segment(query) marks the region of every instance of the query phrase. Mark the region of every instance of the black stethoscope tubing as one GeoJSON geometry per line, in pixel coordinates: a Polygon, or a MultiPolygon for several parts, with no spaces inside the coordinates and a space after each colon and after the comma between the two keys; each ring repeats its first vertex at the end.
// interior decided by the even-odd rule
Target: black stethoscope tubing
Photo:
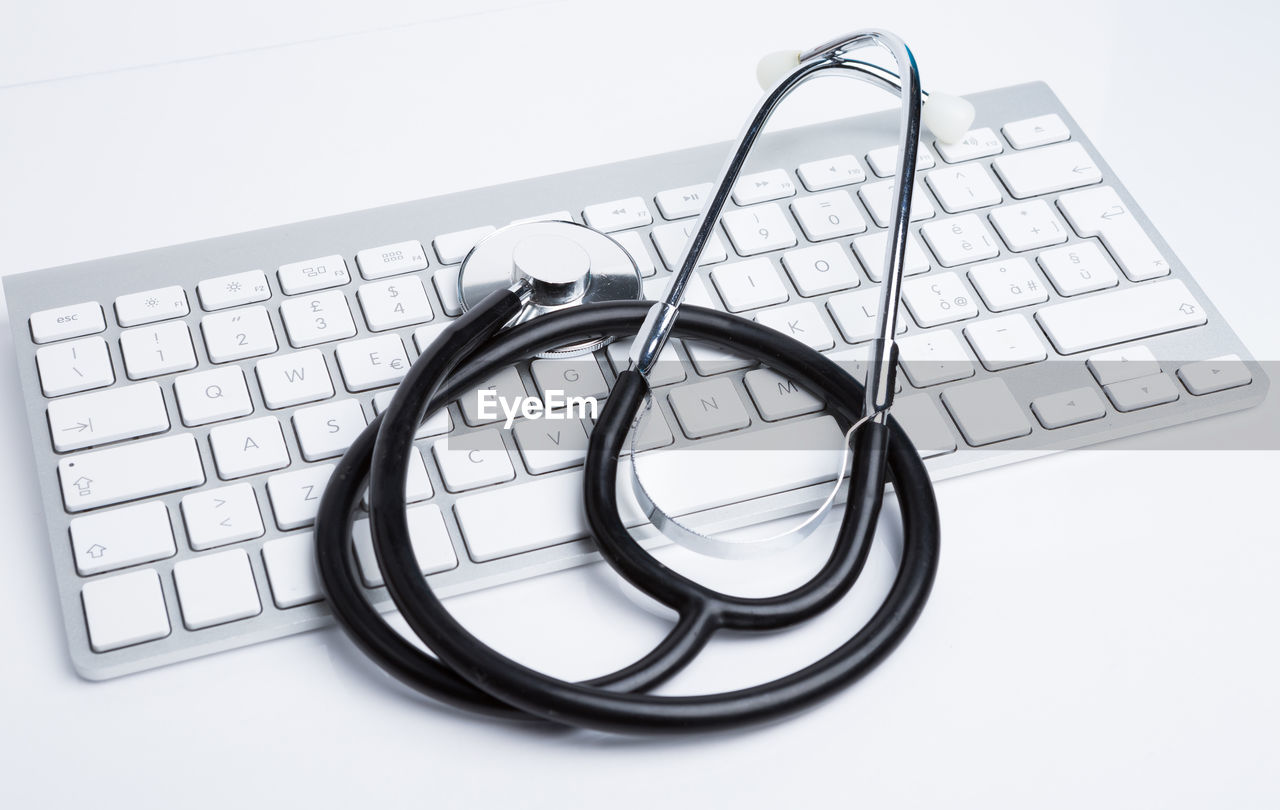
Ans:
{"type": "MultiPolygon", "coordinates": [[[[414,363],[386,411],[362,432],[335,468],[321,501],[315,528],[318,572],[334,615],[362,650],[392,675],[435,700],[504,718],[532,718],[609,731],[656,733],[713,729],[767,721],[806,708],[862,676],[887,656],[910,631],[928,599],[939,561],[939,520],[932,485],[920,457],[896,420],[867,421],[858,429],[847,506],[832,555],[817,576],[789,593],[765,598],[745,598],[719,593],[672,571],[645,551],[625,530],[616,501],[617,462],[630,427],[650,390],[642,375],[630,370],[619,374],[592,434],[585,466],[583,507],[602,557],[629,582],[676,611],[679,618],[665,639],[631,666],[591,681],[574,684],[530,669],[488,647],[450,615],[419,571],[409,539],[404,487],[413,435],[422,420],[499,370],[550,347],[592,337],[635,335],[651,306],[646,302],[596,304],[553,313],[504,330],[522,305],[516,293],[499,290],[448,327],[414,363]],[[891,591],[871,619],[836,650],[793,674],[753,687],[710,695],[659,696],[646,693],[687,665],[717,630],[773,630],[796,624],[830,607],[853,586],[870,552],[887,479],[892,481],[903,521],[903,553],[891,591]],[[427,655],[397,633],[370,604],[355,569],[350,531],[367,484],[373,548],[391,598],[413,631],[438,658],[427,655]]],[[[673,336],[710,343],[765,364],[819,397],[845,430],[861,417],[862,385],[817,351],[771,329],[733,315],[687,305],[680,310],[673,336]]]]}

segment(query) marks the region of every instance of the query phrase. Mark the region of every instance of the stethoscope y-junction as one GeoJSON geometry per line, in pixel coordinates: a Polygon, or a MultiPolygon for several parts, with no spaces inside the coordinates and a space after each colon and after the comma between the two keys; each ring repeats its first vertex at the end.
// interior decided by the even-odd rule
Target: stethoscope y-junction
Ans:
{"type": "MultiPolygon", "coordinates": [[[[935,95],[925,104],[914,59],[902,40],[885,31],[863,30],[802,53],[773,54],[761,62],[761,81],[767,88],[722,170],[660,303],[641,302],[640,273],[624,250],[609,237],[568,222],[518,224],[490,235],[473,249],[459,274],[459,295],[466,311],[421,353],[384,412],[364,430],[335,468],[321,503],[315,529],[319,573],[335,616],[361,649],[392,675],[437,700],[498,717],[527,718],[618,732],[695,731],[765,721],[805,708],[851,683],[884,659],[909,632],[927,601],[939,558],[939,522],[931,482],[918,453],[891,414],[897,353],[895,336],[922,119],[941,141],[957,141],[972,121],[972,111],[962,99],[935,95]],[[585,351],[634,334],[626,369],[619,373],[589,440],[582,505],[597,548],[614,571],[679,616],[665,638],[645,656],[617,672],[584,682],[566,682],[515,662],[481,642],[447,611],[417,568],[403,496],[415,431],[423,420],[505,367],[534,356],[585,351]],[[619,511],[616,482],[626,440],[650,403],[649,376],[665,343],[674,338],[706,342],[768,366],[821,399],[853,445],[847,505],[832,553],[813,579],[785,594],[754,599],[721,593],[669,569],[640,546],[627,530],[619,511]],[[777,106],[800,84],[826,74],[849,76],[901,95],[901,128],[878,320],[864,382],[855,380],[821,353],[764,325],[721,312],[680,303],[751,149],[777,106]],[[794,673],[750,688],[705,695],[664,696],[651,691],[690,663],[717,631],[769,631],[794,625],[822,613],[850,590],[867,562],[888,481],[902,513],[904,550],[888,596],[869,621],[834,651],[794,673]],[[434,656],[405,640],[370,604],[355,573],[351,529],[366,490],[373,547],[389,593],[408,625],[434,656]],[[850,55],[873,44],[891,53],[896,72],[850,55]]],[[[684,527],[663,512],[636,477],[636,495],[653,523],[672,539],[720,556],[743,556],[779,542],[716,539],[684,527]]]]}

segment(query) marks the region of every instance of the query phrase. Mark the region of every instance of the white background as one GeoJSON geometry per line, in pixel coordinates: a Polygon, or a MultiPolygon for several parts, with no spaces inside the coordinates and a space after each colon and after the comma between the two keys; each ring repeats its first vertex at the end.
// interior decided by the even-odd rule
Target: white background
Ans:
{"type": "MultiPolygon", "coordinates": [[[[325,630],[97,685],[73,675],[64,648],[35,486],[10,346],[0,346],[0,511],[7,523],[0,546],[0,806],[351,806],[400,805],[856,807],[1276,807],[1280,802],[1279,533],[1274,512],[1278,452],[1082,451],[940,484],[945,536],[941,575],[925,615],[902,649],[862,683],[807,714],[768,728],[691,739],[653,740],[512,728],[426,705],[371,669],[336,630],[325,630]]],[[[1042,78],[1054,88],[1257,357],[1280,360],[1275,253],[1277,14],[1269,3],[973,2],[566,2],[348,3],[2,1],[0,13],[0,270],[11,273],[390,203],[730,138],[755,98],[754,65],[760,52],[807,45],[860,25],[891,27],[915,49],[926,85],[962,93],[1042,78]]],[[[450,601],[471,626],[505,651],[566,676],[591,676],[636,657],[665,627],[596,566],[450,601]]],[[[808,628],[766,640],[723,643],[671,688],[692,691],[730,687],[813,659],[847,634],[889,580],[890,554],[875,557],[861,596],[808,628]]],[[[854,101],[887,101],[819,84],[796,98],[785,124],[841,116],[854,101]]],[[[822,556],[822,539],[779,566],[794,580],[822,556]]],[[[1260,419],[1256,412],[1189,429],[1207,436],[1260,419]]],[[[750,581],[759,572],[730,569],[728,581],[750,581]]]]}

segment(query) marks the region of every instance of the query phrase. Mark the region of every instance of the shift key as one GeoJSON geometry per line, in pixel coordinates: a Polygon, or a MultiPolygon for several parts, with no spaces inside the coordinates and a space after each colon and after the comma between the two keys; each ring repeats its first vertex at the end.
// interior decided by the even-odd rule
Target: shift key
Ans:
{"type": "Polygon", "coordinates": [[[196,441],[191,434],[180,434],[77,455],[60,460],[58,470],[64,503],[68,512],[76,512],[193,487],[204,483],[205,477],[196,441]]]}
{"type": "Polygon", "coordinates": [[[1207,320],[1204,310],[1180,279],[1144,283],[1117,291],[1093,295],[1041,308],[1034,316],[1061,354],[1072,354],[1205,324],[1207,320]]]}

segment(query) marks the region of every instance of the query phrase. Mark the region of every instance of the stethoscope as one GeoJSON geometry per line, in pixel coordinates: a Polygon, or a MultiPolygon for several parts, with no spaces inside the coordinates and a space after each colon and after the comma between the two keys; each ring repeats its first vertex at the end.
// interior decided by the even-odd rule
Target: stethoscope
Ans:
{"type": "MultiPolygon", "coordinates": [[[[939,560],[939,520],[931,482],[917,451],[890,412],[895,389],[896,327],[922,118],[943,142],[957,141],[972,123],[972,109],[964,100],[936,95],[924,106],[914,56],[899,38],[883,30],[861,30],[801,53],[772,54],[760,62],[760,82],[767,87],[716,182],[661,302],[641,302],[640,273],[624,249],[610,237],[565,221],[526,223],[499,230],[473,248],[459,274],[459,296],[465,310],[415,361],[384,413],[362,432],[335,468],[320,505],[315,530],[318,570],[333,613],[357,645],[387,672],[432,698],[484,714],[631,733],[705,730],[766,721],[807,707],[858,679],[885,658],[912,628],[930,593],[939,560]],[[403,495],[415,430],[424,419],[510,364],[532,357],[593,350],[612,339],[635,334],[625,369],[619,373],[592,432],[585,462],[583,508],[601,556],[626,580],[679,615],[667,636],[650,652],[624,669],[576,684],[530,669],[487,646],[451,616],[420,573],[411,544],[403,495]],[[672,338],[705,342],[764,364],[820,398],[854,445],[846,509],[833,551],[817,576],[786,594],[751,599],[720,593],[673,571],[647,552],[628,532],[620,515],[616,482],[626,439],[652,402],[648,377],[666,343],[672,338]],[[799,85],[831,70],[901,94],[900,144],[878,319],[864,383],[860,384],[827,357],[790,337],[739,316],[680,303],[752,147],[778,104],[799,85]],[[650,693],[693,660],[717,631],[771,631],[795,625],[828,609],[852,587],[866,563],[888,482],[903,514],[902,557],[890,591],[870,621],[830,654],[794,673],[750,688],[707,695],[669,696],[650,693]],[[352,555],[352,527],[365,487],[373,547],[389,593],[411,630],[438,658],[420,650],[386,623],[364,594],[352,555]],[[898,73],[848,55],[871,44],[889,50],[898,73]]],[[[709,537],[684,527],[663,512],[640,484],[635,491],[654,524],[675,540],[727,557],[751,553],[750,545],[709,537]]]]}

